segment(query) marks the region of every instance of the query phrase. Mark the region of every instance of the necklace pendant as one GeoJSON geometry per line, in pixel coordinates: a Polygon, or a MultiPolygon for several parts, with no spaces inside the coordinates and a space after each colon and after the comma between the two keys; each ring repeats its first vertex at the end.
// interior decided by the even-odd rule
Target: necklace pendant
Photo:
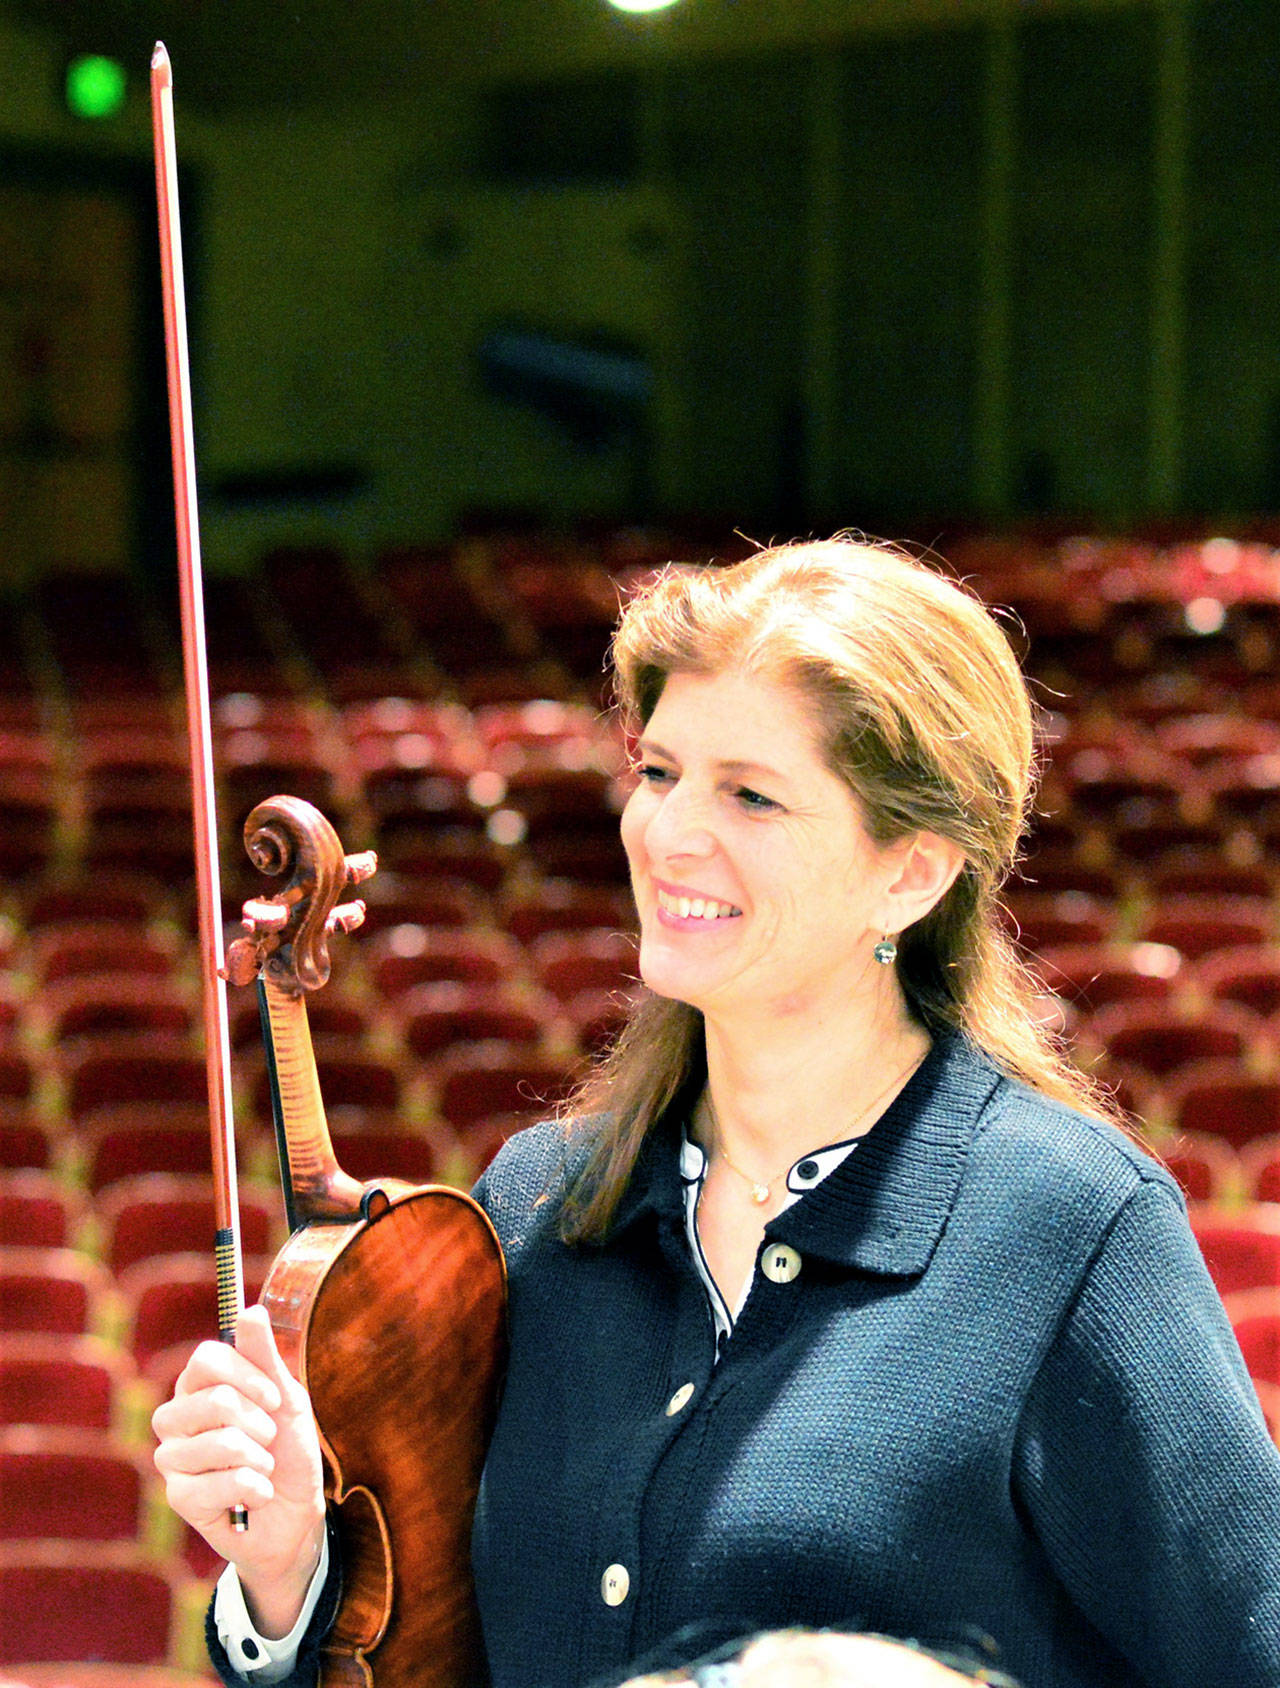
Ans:
{"type": "Polygon", "coordinates": [[[757,1183],[752,1185],[751,1194],[752,1201],[758,1205],[763,1205],[769,1201],[770,1191],[767,1185],[757,1183]]]}

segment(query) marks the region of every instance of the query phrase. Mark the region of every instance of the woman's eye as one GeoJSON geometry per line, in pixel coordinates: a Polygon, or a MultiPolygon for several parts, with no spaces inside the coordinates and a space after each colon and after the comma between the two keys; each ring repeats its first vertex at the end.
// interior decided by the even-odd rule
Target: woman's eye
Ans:
{"type": "Polygon", "coordinates": [[[635,770],[636,776],[641,782],[655,785],[663,783],[673,777],[669,769],[656,765],[640,763],[636,765],[635,770]]]}
{"type": "Polygon", "coordinates": [[[760,812],[776,809],[778,805],[774,800],[750,788],[740,787],[735,790],[735,795],[739,801],[746,808],[760,812]]]}

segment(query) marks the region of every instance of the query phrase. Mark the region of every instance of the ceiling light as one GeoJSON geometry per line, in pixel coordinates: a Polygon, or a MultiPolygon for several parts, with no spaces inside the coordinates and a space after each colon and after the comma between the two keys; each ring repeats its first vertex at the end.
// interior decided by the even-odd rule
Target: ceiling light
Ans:
{"type": "Polygon", "coordinates": [[[675,0],[609,0],[610,4],[620,11],[637,14],[653,12],[664,9],[675,3],[675,0]]]}

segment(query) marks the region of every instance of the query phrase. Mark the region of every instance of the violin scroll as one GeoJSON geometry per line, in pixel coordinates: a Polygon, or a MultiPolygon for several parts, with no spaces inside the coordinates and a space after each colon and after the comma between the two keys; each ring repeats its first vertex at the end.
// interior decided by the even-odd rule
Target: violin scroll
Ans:
{"type": "Polygon", "coordinates": [[[313,805],[289,796],[274,796],[257,805],[246,819],[243,835],[247,852],[260,871],[273,877],[289,875],[286,886],[270,898],[253,898],[244,905],[245,936],[228,945],[223,976],[235,985],[249,984],[262,973],[291,996],[318,989],[327,982],[331,968],[326,938],[333,932],[350,932],[362,923],[366,907],[362,901],[338,902],[345,889],[370,877],[376,870],[377,856],[372,850],[346,855],[332,825],[313,805]]]}

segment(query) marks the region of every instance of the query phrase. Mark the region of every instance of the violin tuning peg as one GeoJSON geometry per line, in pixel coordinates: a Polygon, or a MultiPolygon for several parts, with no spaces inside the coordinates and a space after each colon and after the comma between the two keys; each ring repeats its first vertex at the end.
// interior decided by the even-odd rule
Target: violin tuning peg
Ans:
{"type": "Polygon", "coordinates": [[[347,933],[359,927],[365,921],[366,905],[361,899],[353,902],[339,905],[332,909],[326,920],[326,932],[331,933],[347,933]]]}
{"type": "Polygon", "coordinates": [[[261,962],[257,947],[250,937],[235,940],[228,946],[223,967],[219,969],[219,976],[233,985],[244,986],[253,983],[259,973],[261,962]]]}
{"type": "Polygon", "coordinates": [[[282,931],[290,919],[290,911],[283,905],[272,901],[260,899],[251,899],[243,904],[242,925],[248,933],[272,933],[282,931]]]}
{"type": "Polygon", "coordinates": [[[375,851],[369,850],[348,855],[344,858],[348,883],[357,884],[373,876],[377,869],[377,855],[375,851]]]}

